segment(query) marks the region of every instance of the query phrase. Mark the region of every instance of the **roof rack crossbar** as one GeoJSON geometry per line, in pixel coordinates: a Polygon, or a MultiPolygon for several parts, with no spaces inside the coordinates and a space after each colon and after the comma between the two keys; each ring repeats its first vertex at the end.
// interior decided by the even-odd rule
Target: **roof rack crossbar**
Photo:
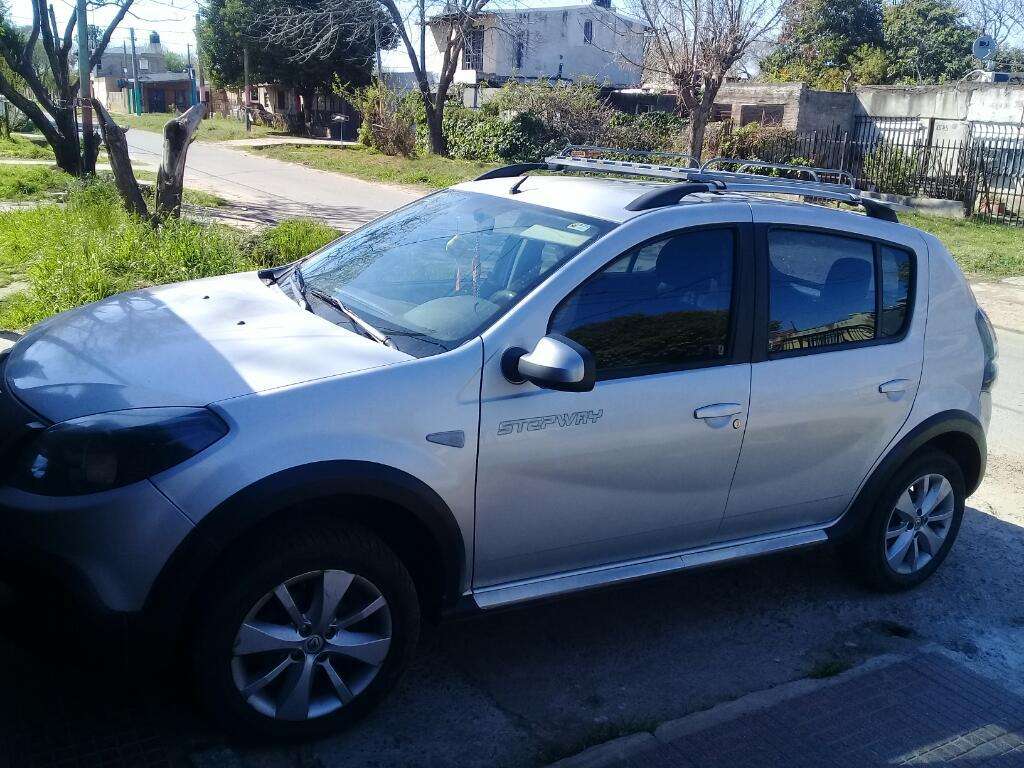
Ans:
{"type": "Polygon", "coordinates": [[[569,144],[561,150],[557,157],[564,158],[587,158],[591,155],[598,153],[631,157],[643,157],[649,160],[658,157],[685,160],[689,168],[699,168],[700,164],[699,159],[690,154],[669,151],[651,150],[634,150],[595,145],[577,145],[569,144]]]}
{"type": "MultiPolygon", "coordinates": [[[[811,181],[817,183],[831,183],[829,182],[821,182],[821,175],[833,175],[839,177],[836,186],[847,186],[854,189],[854,177],[846,170],[781,163],[767,162],[755,160],[725,157],[719,157],[711,158],[700,166],[700,172],[709,172],[714,165],[730,164],[738,166],[736,173],[740,175],[746,174],[749,169],[755,168],[797,172],[809,175],[811,181]]],[[[728,171],[716,171],[718,172],[729,173],[728,171]]]]}

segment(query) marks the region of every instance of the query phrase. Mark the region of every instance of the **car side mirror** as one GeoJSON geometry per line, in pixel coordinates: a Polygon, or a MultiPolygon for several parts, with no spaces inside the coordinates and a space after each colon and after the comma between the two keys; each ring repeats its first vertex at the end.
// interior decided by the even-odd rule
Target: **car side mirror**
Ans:
{"type": "Polygon", "coordinates": [[[507,379],[514,384],[529,381],[539,387],[560,391],[581,392],[593,390],[596,380],[596,367],[593,355],[584,347],[561,335],[551,334],[540,339],[533,351],[528,353],[523,348],[509,348],[502,357],[502,370],[507,379]]]}

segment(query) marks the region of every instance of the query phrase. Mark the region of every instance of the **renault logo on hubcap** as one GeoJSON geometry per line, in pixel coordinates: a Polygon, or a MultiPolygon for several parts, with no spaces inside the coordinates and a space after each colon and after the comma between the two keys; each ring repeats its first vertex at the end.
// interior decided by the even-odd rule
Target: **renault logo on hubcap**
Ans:
{"type": "Polygon", "coordinates": [[[304,645],[306,652],[312,654],[317,653],[324,647],[324,641],[320,636],[315,635],[310,637],[306,640],[304,645]]]}

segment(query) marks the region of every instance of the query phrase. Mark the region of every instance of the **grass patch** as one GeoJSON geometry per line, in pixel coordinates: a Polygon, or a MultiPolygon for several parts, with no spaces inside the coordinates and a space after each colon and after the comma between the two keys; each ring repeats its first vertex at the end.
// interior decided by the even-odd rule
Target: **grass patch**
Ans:
{"type": "MultiPolygon", "coordinates": [[[[243,123],[232,118],[224,118],[215,115],[202,121],[195,134],[196,140],[221,141],[272,136],[285,134],[281,130],[254,124],[251,133],[247,133],[243,123]]],[[[169,113],[145,113],[141,115],[118,113],[112,113],[111,116],[118,125],[161,133],[167,122],[176,116],[169,113]]]]}
{"type": "Polygon", "coordinates": [[[323,170],[346,174],[370,181],[404,184],[428,188],[442,188],[468,180],[495,166],[491,164],[426,155],[409,158],[382,154],[362,146],[296,145],[279,145],[263,147],[254,147],[249,150],[266,156],[323,170]]]}
{"type": "Polygon", "coordinates": [[[958,219],[902,212],[899,215],[901,222],[933,234],[944,243],[964,271],[969,274],[991,278],[1024,275],[1024,229],[994,223],[965,219],[958,219]]]}
{"type": "Polygon", "coordinates": [[[68,191],[77,182],[74,178],[54,167],[41,165],[11,165],[0,164],[0,201],[25,201],[38,200],[68,191]]]}
{"type": "Polygon", "coordinates": [[[808,677],[815,679],[822,679],[836,676],[852,668],[853,664],[850,660],[834,658],[815,663],[808,672],[808,677]]]}
{"type": "Polygon", "coordinates": [[[43,206],[30,210],[0,213],[0,271],[21,271],[30,288],[0,302],[0,328],[21,329],[52,315],[120,292],[153,285],[260,268],[286,262],[337,237],[337,231],[312,222],[285,222],[258,235],[247,234],[224,225],[199,223],[185,219],[169,221],[157,230],[125,212],[111,183],[99,181],[71,191],[66,204],[43,206]]]}
{"type": "Polygon", "coordinates": [[[45,141],[36,141],[19,135],[12,135],[6,139],[0,139],[0,158],[33,159],[54,161],[55,157],[53,151],[45,141]]]}
{"type": "MultiPolygon", "coordinates": [[[[195,189],[190,189],[186,187],[183,191],[183,202],[201,207],[214,208],[225,205],[227,201],[215,194],[195,189]]],[[[143,193],[146,197],[151,211],[154,207],[155,203],[155,185],[158,173],[142,170],[136,170],[135,175],[140,184],[143,193]]],[[[113,179],[112,174],[101,174],[102,177],[113,179]]]]}

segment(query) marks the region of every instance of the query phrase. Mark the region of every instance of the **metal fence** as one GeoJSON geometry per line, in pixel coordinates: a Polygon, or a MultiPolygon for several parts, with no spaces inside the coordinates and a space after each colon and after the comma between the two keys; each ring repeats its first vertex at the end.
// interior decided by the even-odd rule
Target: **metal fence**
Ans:
{"type": "MultiPolygon", "coordinates": [[[[770,162],[806,164],[843,170],[852,173],[861,189],[909,197],[924,197],[961,202],[966,215],[1016,226],[1024,226],[1024,126],[1011,124],[967,123],[958,126],[958,134],[951,138],[937,137],[935,121],[906,118],[889,119],[857,118],[853,132],[837,126],[830,129],[804,133],[795,133],[783,130],[763,131],[746,146],[737,147],[741,154],[770,162]]],[[[723,146],[735,133],[729,126],[723,126],[717,140],[723,146]]]]}

